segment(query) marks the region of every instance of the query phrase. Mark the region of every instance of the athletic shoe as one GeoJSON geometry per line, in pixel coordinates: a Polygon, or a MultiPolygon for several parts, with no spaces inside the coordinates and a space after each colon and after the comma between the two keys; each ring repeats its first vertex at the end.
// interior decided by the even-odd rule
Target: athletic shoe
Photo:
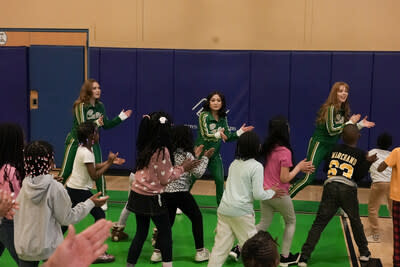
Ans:
{"type": "Polygon", "coordinates": [[[367,241],[370,243],[380,243],[381,241],[380,239],[380,235],[378,234],[373,234],[369,236],[367,236],[367,241]]]}
{"type": "Polygon", "coordinates": [[[176,210],[176,214],[179,215],[183,214],[182,209],[181,211],[178,207],[176,210]]]}
{"type": "Polygon", "coordinates": [[[238,245],[235,245],[237,246],[233,247],[229,253],[229,257],[235,260],[236,261],[238,261],[240,257],[240,249],[238,245]]]}
{"type": "Polygon", "coordinates": [[[115,257],[114,256],[109,254],[106,251],[105,253],[101,255],[93,262],[94,264],[101,263],[108,263],[113,262],[115,261],[115,257]]]}
{"type": "Polygon", "coordinates": [[[158,232],[157,228],[153,228],[153,230],[151,242],[152,246],[155,247],[156,241],[157,240],[158,232]]]}
{"type": "Polygon", "coordinates": [[[150,261],[151,260],[153,262],[161,262],[162,260],[162,256],[160,251],[155,249],[152,254],[151,257],[150,261]]]}
{"type": "Polygon", "coordinates": [[[287,267],[292,265],[296,265],[300,257],[300,254],[298,253],[295,254],[289,253],[288,257],[286,258],[281,255],[280,258],[280,266],[283,267],[287,267]]]}
{"type": "Polygon", "coordinates": [[[307,260],[301,253],[300,255],[300,259],[298,261],[298,266],[301,267],[307,267],[308,258],[307,260]]]}
{"type": "Polygon", "coordinates": [[[196,262],[200,262],[207,261],[209,259],[210,253],[208,249],[204,248],[202,250],[198,251],[197,250],[195,256],[195,260],[196,262]]]}
{"type": "Polygon", "coordinates": [[[111,234],[111,240],[115,242],[119,242],[119,241],[128,239],[128,234],[125,233],[124,230],[125,227],[124,226],[120,226],[116,223],[114,223],[113,226],[111,234]]]}
{"type": "Polygon", "coordinates": [[[362,262],[368,262],[370,258],[371,254],[368,250],[368,254],[366,255],[360,255],[359,261],[360,260],[362,262]]]}

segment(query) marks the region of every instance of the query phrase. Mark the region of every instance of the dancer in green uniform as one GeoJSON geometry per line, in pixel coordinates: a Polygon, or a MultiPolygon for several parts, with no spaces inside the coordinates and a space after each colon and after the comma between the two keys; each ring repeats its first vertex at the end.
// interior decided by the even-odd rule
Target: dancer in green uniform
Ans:
{"type": "Polygon", "coordinates": [[[344,82],[336,82],[332,87],[329,95],[324,104],[320,107],[316,121],[316,128],[313,135],[310,139],[307,152],[307,160],[312,161],[316,171],[307,175],[302,179],[292,185],[289,191],[290,195],[292,198],[305,187],[313,182],[318,168],[321,163],[331,151],[334,146],[338,141],[345,125],[350,123],[355,124],[357,123],[358,128],[360,129],[364,127],[370,128],[375,126],[375,123],[367,120],[367,116],[364,117],[362,121],[358,122],[361,118],[361,114],[354,114],[350,117],[350,106],[348,101],[349,85],[344,82]]]}
{"type": "Polygon", "coordinates": [[[215,149],[213,156],[209,160],[208,167],[215,181],[216,187],[216,197],[218,206],[220,203],[224,189],[224,173],[221,155],[219,153],[222,139],[223,142],[236,140],[239,136],[245,132],[253,130],[254,126],[246,126],[243,124],[241,128],[235,132],[230,132],[229,129],[226,116],[226,104],[224,95],[219,92],[213,92],[207,96],[207,100],[203,106],[203,110],[200,114],[199,119],[199,129],[196,142],[196,146],[203,144],[204,146],[203,151],[209,150],[211,147],[215,149]]]}
{"type": "MultiPolygon", "coordinates": [[[[111,120],[108,119],[102,102],[100,102],[101,91],[99,83],[93,79],[88,79],[83,84],[78,99],[75,101],[73,106],[74,116],[73,126],[65,141],[65,150],[63,162],[59,175],[63,178],[63,183],[65,184],[71,173],[78,145],[77,134],[77,129],[78,125],[86,121],[93,121],[100,127],[107,129],[113,128],[129,117],[132,113],[131,109],[126,111],[122,110],[120,114],[111,120]]],[[[99,143],[93,144],[93,150],[95,157],[95,163],[102,163],[102,156],[99,143]]],[[[105,195],[106,187],[104,176],[96,180],[96,186],[98,191],[105,195]]],[[[103,205],[102,209],[107,209],[107,207],[103,205]]]]}

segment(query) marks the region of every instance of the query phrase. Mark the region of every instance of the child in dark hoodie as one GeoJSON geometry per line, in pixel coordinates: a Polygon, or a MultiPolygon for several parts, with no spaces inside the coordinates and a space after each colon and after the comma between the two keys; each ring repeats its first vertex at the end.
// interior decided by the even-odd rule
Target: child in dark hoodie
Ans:
{"type": "Polygon", "coordinates": [[[20,266],[38,266],[40,260],[47,260],[57,247],[63,240],[63,235],[61,229],[61,225],[75,224],[84,218],[94,206],[100,207],[106,202],[107,198],[99,199],[100,193],[93,196],[85,201],[80,203],[73,208],[69,195],[61,183],[57,182],[49,172],[54,164],[53,148],[49,143],[42,141],[35,141],[27,145],[24,152],[24,160],[26,177],[23,181],[22,187],[17,199],[20,204],[20,208],[16,213],[14,217],[14,222],[15,248],[20,260],[20,266]]]}

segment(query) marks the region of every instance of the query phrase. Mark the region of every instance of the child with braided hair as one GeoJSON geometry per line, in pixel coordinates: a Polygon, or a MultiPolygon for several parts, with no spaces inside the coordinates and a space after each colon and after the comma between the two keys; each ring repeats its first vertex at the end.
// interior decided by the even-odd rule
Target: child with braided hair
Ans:
{"type": "Polygon", "coordinates": [[[104,204],[107,198],[99,199],[100,193],[94,195],[73,207],[69,196],[62,184],[56,181],[50,171],[54,165],[54,155],[52,146],[48,143],[44,141],[34,141],[27,145],[24,151],[24,164],[26,176],[23,181],[23,185],[17,198],[17,202],[20,203],[20,209],[15,213],[14,220],[15,248],[19,258],[19,266],[28,267],[32,266],[37,267],[40,260],[47,260],[57,247],[63,240],[63,235],[61,229],[61,225],[75,224],[84,218],[90,211],[95,206],[99,207],[104,204]]]}

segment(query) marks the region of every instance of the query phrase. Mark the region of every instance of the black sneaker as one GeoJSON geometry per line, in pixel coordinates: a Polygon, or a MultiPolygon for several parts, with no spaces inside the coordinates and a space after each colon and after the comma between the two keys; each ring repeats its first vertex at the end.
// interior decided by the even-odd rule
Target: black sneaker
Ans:
{"type": "Polygon", "coordinates": [[[234,246],[236,247],[233,247],[229,253],[229,257],[235,260],[236,261],[238,261],[240,256],[240,249],[238,245],[234,246]]]}
{"type": "Polygon", "coordinates": [[[298,261],[298,266],[301,267],[307,267],[308,258],[305,258],[301,253],[300,255],[300,259],[298,261]]]}
{"type": "Polygon", "coordinates": [[[300,257],[300,254],[298,253],[295,254],[289,253],[288,257],[286,257],[286,258],[281,255],[280,258],[280,264],[278,264],[282,267],[287,267],[292,265],[296,265],[300,257]]]}
{"type": "Polygon", "coordinates": [[[360,255],[360,259],[359,257],[360,262],[368,262],[370,258],[371,254],[368,250],[368,254],[366,255],[360,255]]]}

